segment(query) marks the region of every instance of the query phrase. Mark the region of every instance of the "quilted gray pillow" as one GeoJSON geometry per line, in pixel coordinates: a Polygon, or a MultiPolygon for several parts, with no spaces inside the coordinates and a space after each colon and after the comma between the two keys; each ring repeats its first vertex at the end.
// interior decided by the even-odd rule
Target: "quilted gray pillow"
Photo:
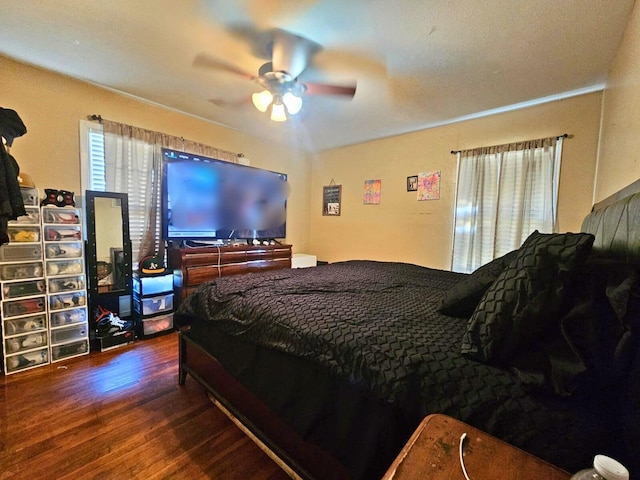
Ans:
{"type": "Polygon", "coordinates": [[[462,344],[462,353],[469,358],[489,363],[507,364],[510,358],[528,343],[536,340],[561,314],[565,301],[566,292],[571,280],[571,271],[584,262],[592,246],[595,237],[590,234],[540,234],[537,230],[527,238],[511,263],[499,276],[486,292],[469,320],[462,344]]]}

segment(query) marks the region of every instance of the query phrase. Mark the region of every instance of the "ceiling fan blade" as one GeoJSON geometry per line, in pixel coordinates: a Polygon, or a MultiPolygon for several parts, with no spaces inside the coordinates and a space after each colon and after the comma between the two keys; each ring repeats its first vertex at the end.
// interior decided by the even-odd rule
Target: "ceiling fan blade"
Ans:
{"type": "Polygon", "coordinates": [[[319,51],[321,47],[317,43],[282,30],[273,30],[272,58],[273,70],[286,72],[294,78],[297,78],[306,68],[312,56],[319,51]]]}
{"type": "Polygon", "coordinates": [[[334,95],[347,96],[352,98],[356,92],[356,84],[345,86],[331,85],[319,83],[309,82],[305,82],[304,84],[306,87],[306,94],[311,95],[334,95]]]}
{"type": "Polygon", "coordinates": [[[200,53],[194,58],[193,65],[194,67],[219,70],[241,76],[249,80],[256,80],[257,77],[231,64],[211,56],[205,53],[200,53]]]}
{"type": "Polygon", "coordinates": [[[219,107],[224,107],[222,108],[231,107],[238,107],[246,105],[251,103],[251,97],[246,97],[244,98],[235,100],[215,99],[209,99],[208,101],[219,107]]]}

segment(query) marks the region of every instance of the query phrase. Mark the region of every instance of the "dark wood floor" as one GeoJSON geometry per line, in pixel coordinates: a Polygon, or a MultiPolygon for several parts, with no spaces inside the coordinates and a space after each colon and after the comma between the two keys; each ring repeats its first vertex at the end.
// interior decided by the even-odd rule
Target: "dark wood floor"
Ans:
{"type": "Polygon", "coordinates": [[[179,387],[177,381],[177,333],[138,343],[134,345],[65,362],[7,377],[0,375],[0,479],[76,479],[186,478],[190,480],[205,479],[288,479],[287,475],[256,446],[208,400],[203,388],[188,377],[186,387],[179,387]]]}

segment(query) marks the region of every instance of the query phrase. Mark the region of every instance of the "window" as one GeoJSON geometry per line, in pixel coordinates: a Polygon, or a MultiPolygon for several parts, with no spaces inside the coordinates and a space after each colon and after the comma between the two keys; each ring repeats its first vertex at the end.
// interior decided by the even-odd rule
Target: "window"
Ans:
{"type": "Polygon", "coordinates": [[[149,228],[156,232],[150,248],[158,252],[160,235],[160,201],[151,202],[154,179],[153,161],[155,146],[142,139],[126,137],[109,133],[105,134],[102,125],[83,121],[80,126],[82,175],[83,190],[109,191],[128,194],[129,222],[129,231],[132,247],[133,268],[137,268],[142,243],[149,228]],[[155,215],[151,214],[150,209],[155,209],[155,215]],[[106,152],[111,152],[108,160],[106,152]]]}
{"type": "Polygon", "coordinates": [[[543,233],[553,232],[556,228],[557,197],[562,143],[562,138],[552,138],[458,152],[458,177],[455,213],[452,270],[462,272],[470,272],[493,259],[518,248],[531,232],[537,229],[543,233]]]}

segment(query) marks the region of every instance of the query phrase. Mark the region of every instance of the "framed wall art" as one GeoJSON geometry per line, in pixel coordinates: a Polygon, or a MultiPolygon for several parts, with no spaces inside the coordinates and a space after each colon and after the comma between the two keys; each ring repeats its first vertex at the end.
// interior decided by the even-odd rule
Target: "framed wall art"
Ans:
{"type": "Polygon", "coordinates": [[[341,212],[341,185],[330,184],[332,185],[324,186],[323,187],[322,212],[323,216],[340,216],[341,212]]]}
{"type": "Polygon", "coordinates": [[[418,201],[433,200],[440,200],[440,183],[441,175],[440,171],[435,171],[431,172],[419,173],[417,195],[418,201]]]}
{"type": "Polygon", "coordinates": [[[407,179],[407,192],[413,192],[418,190],[418,177],[419,176],[416,175],[412,176],[408,176],[407,179]]]}
{"type": "Polygon", "coordinates": [[[365,180],[364,185],[363,203],[366,205],[376,205],[380,204],[381,190],[381,179],[375,180],[365,180]]]}

